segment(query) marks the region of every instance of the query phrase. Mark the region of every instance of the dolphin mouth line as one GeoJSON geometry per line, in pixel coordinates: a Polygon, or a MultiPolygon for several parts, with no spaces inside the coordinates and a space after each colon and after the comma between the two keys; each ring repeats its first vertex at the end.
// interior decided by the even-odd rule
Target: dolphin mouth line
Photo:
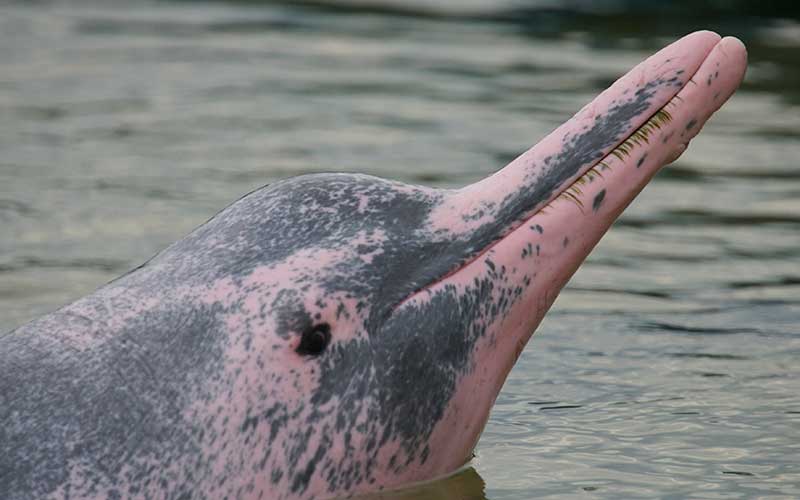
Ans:
{"type": "MultiPolygon", "coordinates": [[[[691,84],[697,85],[693,78],[699,71],[699,67],[664,105],[652,113],[644,123],[629,133],[606,155],[582,168],[582,172],[573,181],[558,188],[540,208],[509,226],[490,244],[470,256],[464,258],[450,270],[416,289],[390,308],[386,317],[388,318],[419,294],[455,275],[485,255],[538,215],[545,213],[561,200],[574,203],[584,215],[584,202],[580,198],[582,194],[581,187],[597,178],[603,178],[603,173],[611,171],[610,158],[615,158],[621,162],[628,161],[634,147],[650,147],[653,134],[661,130],[673,120],[670,110],[680,105],[682,99],[678,93],[691,84]]],[[[675,160],[672,158],[664,162],[658,169],[675,160]]]]}
{"type": "MultiPolygon", "coordinates": [[[[666,109],[678,106],[677,102],[682,101],[681,97],[676,93],[666,104],[657,110],[639,127],[635,129],[613,149],[601,159],[586,169],[587,170],[572,182],[564,187],[548,201],[545,205],[523,221],[522,226],[537,214],[544,213],[554,204],[560,200],[564,200],[575,203],[583,214],[584,204],[580,198],[583,194],[581,187],[597,178],[603,178],[603,172],[611,171],[613,167],[608,160],[613,157],[623,163],[628,160],[634,148],[650,146],[651,135],[660,130],[672,121],[672,114],[666,109]]],[[[691,77],[680,90],[690,83],[694,83],[691,77]]],[[[491,244],[489,248],[503,240],[491,244]]],[[[508,232],[513,232],[517,227],[508,232]]],[[[665,164],[671,163],[668,160],[665,164]]]]}

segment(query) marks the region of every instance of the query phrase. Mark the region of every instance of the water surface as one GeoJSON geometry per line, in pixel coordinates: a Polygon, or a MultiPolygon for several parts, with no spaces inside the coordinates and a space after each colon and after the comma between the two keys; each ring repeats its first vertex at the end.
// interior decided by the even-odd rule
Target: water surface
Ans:
{"type": "Polygon", "coordinates": [[[2,3],[0,16],[0,331],[5,331],[87,293],[138,264],[250,190],[288,176],[321,171],[362,172],[417,183],[453,188],[483,177],[528,148],[633,65],[669,41],[695,28],[710,27],[745,39],[752,61],[743,89],[712,120],[681,160],[661,173],[616,224],[565,289],[522,356],[499,397],[471,467],[452,479],[403,494],[405,498],[531,499],[535,497],[800,498],[800,122],[800,18],[779,1],[755,10],[752,1],[704,10],[693,3],[454,1],[430,2],[100,2],[2,3]]]}

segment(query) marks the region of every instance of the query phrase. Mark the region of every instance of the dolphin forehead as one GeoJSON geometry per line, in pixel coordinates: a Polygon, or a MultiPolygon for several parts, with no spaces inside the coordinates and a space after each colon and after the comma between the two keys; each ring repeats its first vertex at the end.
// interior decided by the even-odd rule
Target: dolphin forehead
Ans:
{"type": "Polygon", "coordinates": [[[239,277],[250,273],[255,267],[275,265],[303,249],[338,250],[353,246],[353,242],[360,243],[356,249],[360,254],[369,252],[369,242],[363,242],[361,236],[380,231],[388,235],[412,239],[416,230],[421,226],[432,206],[439,202],[441,195],[435,190],[409,186],[365,175],[351,174],[315,174],[293,178],[256,190],[229,206],[189,236],[172,247],[175,253],[185,254],[190,251],[214,266],[207,271],[217,275],[239,277]]]}
{"type": "Polygon", "coordinates": [[[280,272],[292,279],[274,280],[294,289],[306,289],[313,284],[324,293],[347,292],[354,297],[375,299],[371,296],[386,282],[391,282],[404,266],[411,267],[410,258],[433,240],[423,229],[429,213],[442,199],[442,192],[355,174],[316,174],[289,179],[256,190],[230,205],[183,239],[170,246],[134,272],[124,278],[131,285],[174,289],[225,281],[233,282],[243,294],[254,281],[269,282],[269,274],[280,272]]]}
{"type": "MultiPolygon", "coordinates": [[[[288,295],[283,289],[292,289],[298,294],[314,289],[325,297],[343,296],[361,303],[358,310],[370,311],[370,324],[380,320],[397,302],[442,274],[464,253],[470,239],[467,234],[455,239],[445,232],[431,229],[429,214],[446,199],[446,191],[406,185],[369,176],[353,174],[314,174],[290,179],[257,190],[234,203],[182,240],[169,247],[129,279],[159,286],[183,287],[195,283],[202,286],[218,281],[233,281],[244,294],[255,290],[252,285],[259,273],[263,284],[272,282],[271,296],[288,295]],[[281,279],[270,280],[269,273],[281,274],[281,279]]],[[[257,293],[266,293],[262,286],[257,293]]]]}

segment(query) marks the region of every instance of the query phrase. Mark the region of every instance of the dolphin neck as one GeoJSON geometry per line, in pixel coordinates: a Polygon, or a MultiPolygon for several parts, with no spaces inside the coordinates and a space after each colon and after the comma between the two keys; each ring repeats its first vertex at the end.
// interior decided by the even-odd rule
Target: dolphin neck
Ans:
{"type": "Polygon", "coordinates": [[[0,336],[0,472],[0,490],[10,498],[43,498],[70,487],[74,496],[91,496],[127,492],[171,474],[170,487],[190,493],[197,485],[187,477],[209,473],[211,465],[202,452],[202,416],[195,410],[197,401],[208,397],[208,379],[218,376],[225,342],[213,305],[192,315],[178,307],[141,307],[136,314],[113,315],[136,302],[134,295],[114,299],[114,291],[104,289],[89,297],[0,336]]]}

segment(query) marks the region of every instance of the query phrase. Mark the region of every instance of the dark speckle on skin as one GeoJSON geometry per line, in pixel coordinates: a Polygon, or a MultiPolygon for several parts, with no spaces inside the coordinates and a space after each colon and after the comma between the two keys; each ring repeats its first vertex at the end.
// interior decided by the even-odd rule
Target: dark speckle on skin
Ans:
{"type": "Polygon", "coordinates": [[[647,153],[644,153],[641,158],[637,161],[636,166],[636,168],[639,168],[643,165],[647,158],[647,153]]]}
{"type": "Polygon", "coordinates": [[[605,197],[606,191],[607,190],[603,189],[595,196],[592,205],[593,210],[596,214],[602,205],[603,201],[605,197]]]}
{"type": "Polygon", "coordinates": [[[569,244],[569,238],[565,236],[562,243],[562,245],[565,249],[569,244]]]}
{"type": "MultiPolygon", "coordinates": [[[[523,249],[521,256],[523,258],[527,258],[532,256],[534,252],[534,248],[532,243],[528,242],[523,249]]],[[[537,246],[537,256],[538,254],[538,244],[537,246]]]]}
{"type": "Polygon", "coordinates": [[[697,125],[698,121],[696,118],[693,118],[686,124],[685,129],[686,131],[690,131],[691,130],[697,125]]]}

